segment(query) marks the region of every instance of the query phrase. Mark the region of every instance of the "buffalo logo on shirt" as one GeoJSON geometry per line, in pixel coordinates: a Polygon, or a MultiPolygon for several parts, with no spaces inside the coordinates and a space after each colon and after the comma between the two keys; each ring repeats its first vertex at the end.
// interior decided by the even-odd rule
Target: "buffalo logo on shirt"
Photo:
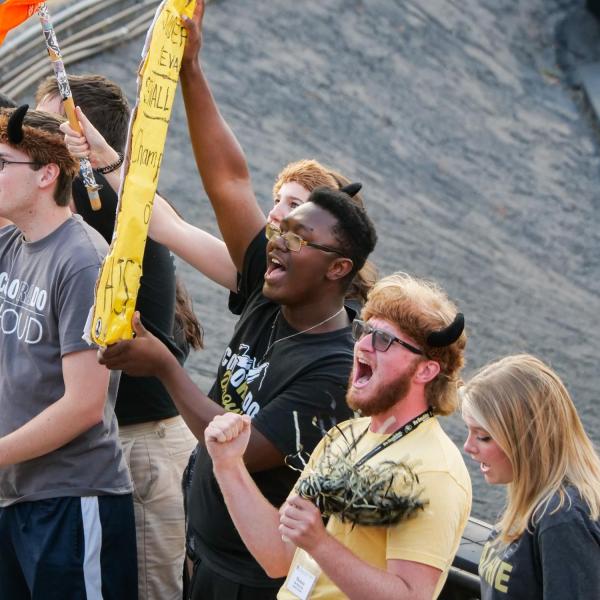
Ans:
{"type": "Polygon", "coordinates": [[[250,356],[249,352],[250,348],[247,344],[240,344],[237,354],[228,347],[225,351],[221,365],[226,368],[220,380],[221,398],[221,404],[226,411],[249,415],[252,419],[259,412],[260,406],[253,398],[249,385],[257,381],[259,390],[262,385],[269,366],[269,362],[259,363],[255,357],[250,356]]]}

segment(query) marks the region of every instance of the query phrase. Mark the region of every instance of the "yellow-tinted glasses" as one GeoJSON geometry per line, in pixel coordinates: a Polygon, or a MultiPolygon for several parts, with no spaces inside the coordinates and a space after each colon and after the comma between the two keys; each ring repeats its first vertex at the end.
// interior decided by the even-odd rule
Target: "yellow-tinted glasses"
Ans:
{"type": "Polygon", "coordinates": [[[282,233],[279,228],[267,223],[265,232],[266,236],[269,241],[274,241],[280,238],[282,238],[288,250],[295,252],[299,252],[303,246],[309,246],[323,251],[336,253],[343,257],[345,255],[338,249],[328,246],[318,244],[304,240],[300,235],[289,231],[282,233]]]}

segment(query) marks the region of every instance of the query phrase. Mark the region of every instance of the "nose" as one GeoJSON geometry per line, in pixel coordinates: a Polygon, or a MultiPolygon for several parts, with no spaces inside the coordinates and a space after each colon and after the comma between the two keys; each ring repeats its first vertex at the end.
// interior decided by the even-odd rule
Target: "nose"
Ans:
{"type": "Polygon", "coordinates": [[[289,252],[285,239],[280,235],[276,235],[268,241],[268,252],[272,249],[276,249],[283,252],[289,252]]]}
{"type": "Polygon", "coordinates": [[[281,201],[275,204],[268,214],[268,221],[273,224],[280,226],[281,220],[285,217],[283,203],[281,201]]]}
{"type": "Polygon", "coordinates": [[[363,352],[373,352],[374,350],[372,340],[372,333],[368,333],[370,334],[365,335],[356,342],[355,343],[355,348],[363,352]]]}
{"type": "Polygon", "coordinates": [[[463,446],[465,452],[470,455],[474,455],[477,454],[477,448],[475,444],[473,443],[471,434],[468,434],[467,438],[464,443],[463,446]]]}

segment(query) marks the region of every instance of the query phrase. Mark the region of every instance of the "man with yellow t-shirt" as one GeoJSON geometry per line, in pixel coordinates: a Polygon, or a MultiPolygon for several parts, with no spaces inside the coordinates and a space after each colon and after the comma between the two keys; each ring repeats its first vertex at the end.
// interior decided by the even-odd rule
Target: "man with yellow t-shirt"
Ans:
{"type": "Polygon", "coordinates": [[[302,477],[308,476],[324,452],[336,456],[351,453],[356,463],[374,466],[385,461],[410,461],[419,479],[425,506],[411,518],[391,526],[363,526],[343,521],[334,514],[325,527],[316,505],[294,493],[278,511],[260,494],[243,463],[243,456],[248,440],[250,417],[231,414],[217,416],[205,430],[206,445],[213,461],[214,472],[235,525],[249,550],[272,578],[288,574],[278,599],[333,599],[436,598],[442,589],[472,505],[470,480],[459,451],[443,431],[436,416],[450,414],[457,407],[457,380],[464,361],[465,336],[463,316],[437,285],[399,273],[380,280],[371,291],[360,320],[352,326],[356,343],[347,399],[349,405],[364,416],[341,425],[345,437],[333,430],[315,450],[302,477]]]}

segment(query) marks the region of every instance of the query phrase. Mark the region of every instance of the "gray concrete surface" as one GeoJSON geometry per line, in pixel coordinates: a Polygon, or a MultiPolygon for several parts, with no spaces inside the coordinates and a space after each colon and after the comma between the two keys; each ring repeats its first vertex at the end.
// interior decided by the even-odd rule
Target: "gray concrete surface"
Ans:
{"type": "MultiPolygon", "coordinates": [[[[370,0],[286,1],[217,0],[207,7],[204,62],[218,102],[247,152],[258,196],[266,210],[274,176],[287,161],[313,156],[364,183],[364,193],[381,239],[373,257],[383,273],[405,270],[440,281],[465,312],[470,335],[467,374],[490,359],[513,352],[532,352],[550,363],[566,380],[592,439],[600,443],[599,378],[599,283],[600,202],[598,193],[600,157],[597,132],[563,61],[558,67],[558,56],[566,49],[557,32],[574,10],[582,10],[584,0],[370,0]]],[[[214,220],[193,163],[181,98],[176,100],[159,186],[189,221],[214,231],[214,220]]],[[[207,349],[189,359],[188,366],[198,383],[207,389],[207,372],[213,371],[235,321],[226,313],[226,294],[186,267],[181,266],[206,331],[207,349]]],[[[100,72],[122,83],[131,99],[135,89],[134,75],[143,41],[140,37],[71,69],[71,73],[100,72]]],[[[474,514],[492,520],[502,506],[503,490],[487,487],[473,465],[474,514]]],[[[459,417],[445,419],[444,427],[460,445],[465,433],[459,417]]]]}

